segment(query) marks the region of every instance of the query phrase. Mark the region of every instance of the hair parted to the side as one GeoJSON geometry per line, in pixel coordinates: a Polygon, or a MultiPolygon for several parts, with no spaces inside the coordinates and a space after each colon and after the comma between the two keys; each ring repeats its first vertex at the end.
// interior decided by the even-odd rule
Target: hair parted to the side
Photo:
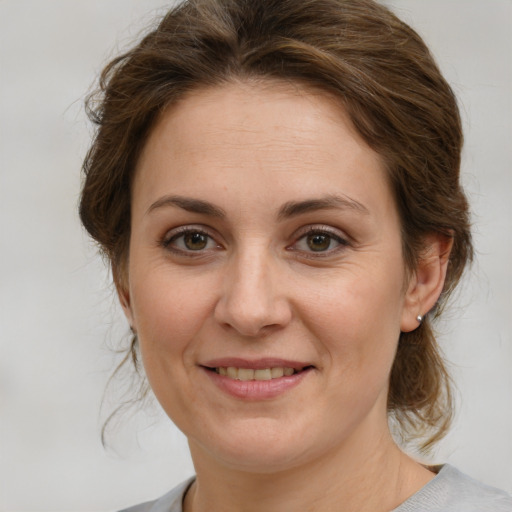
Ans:
{"type": "Polygon", "coordinates": [[[284,80],[320,89],[339,98],[360,135],[383,158],[401,219],[404,260],[409,271],[413,270],[423,248],[422,243],[426,234],[439,233],[454,240],[444,290],[437,306],[414,332],[401,334],[391,377],[388,404],[389,413],[399,425],[404,439],[415,439],[424,450],[445,434],[452,416],[450,381],[431,324],[460,278],[472,254],[468,206],[458,178],[463,135],[455,97],[420,37],[386,8],[371,0],[188,0],[170,10],[157,26],[134,48],[108,64],[101,75],[99,91],[87,99],[88,113],[99,129],[83,164],[84,179],[80,207],[82,223],[110,261],[115,281],[122,284],[125,278],[130,234],[130,204],[132,179],[139,155],[156,120],[165,107],[180,100],[188,91],[238,80],[284,80]]]}

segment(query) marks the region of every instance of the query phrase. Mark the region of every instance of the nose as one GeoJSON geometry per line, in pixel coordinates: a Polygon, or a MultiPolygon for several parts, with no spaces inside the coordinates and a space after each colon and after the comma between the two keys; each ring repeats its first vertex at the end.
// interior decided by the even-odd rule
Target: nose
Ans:
{"type": "Polygon", "coordinates": [[[234,257],[226,267],[223,282],[222,294],[216,305],[214,314],[216,321],[225,327],[233,329],[245,337],[261,337],[269,334],[284,327],[290,322],[292,315],[291,305],[284,292],[284,280],[273,255],[264,250],[259,251],[251,250],[244,256],[234,257]]]}

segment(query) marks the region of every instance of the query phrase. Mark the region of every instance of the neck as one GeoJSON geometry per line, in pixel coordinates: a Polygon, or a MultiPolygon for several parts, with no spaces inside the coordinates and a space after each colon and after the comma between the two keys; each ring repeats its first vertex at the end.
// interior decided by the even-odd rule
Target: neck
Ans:
{"type": "Polygon", "coordinates": [[[226,512],[280,512],[284,510],[354,512],[386,512],[394,509],[428,482],[434,475],[400,451],[386,429],[386,434],[375,437],[371,443],[366,436],[363,446],[355,440],[318,458],[293,467],[269,473],[253,472],[211,462],[198,446],[190,445],[197,475],[196,481],[187,494],[184,505],[185,512],[204,512],[214,510],[226,512]]]}

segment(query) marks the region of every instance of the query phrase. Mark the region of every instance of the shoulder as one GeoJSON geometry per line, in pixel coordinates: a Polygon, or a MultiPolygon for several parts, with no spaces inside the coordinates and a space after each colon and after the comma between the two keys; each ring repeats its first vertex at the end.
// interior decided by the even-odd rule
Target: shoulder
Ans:
{"type": "MultiPolygon", "coordinates": [[[[445,464],[434,479],[392,512],[512,512],[512,497],[505,492],[483,484],[465,475],[452,466],[445,464]]],[[[182,512],[182,503],[184,495],[194,480],[190,478],[157,500],[143,503],[126,509],[120,512],[182,512]]]]}
{"type": "Polygon", "coordinates": [[[434,479],[393,512],[496,512],[512,512],[512,497],[505,492],[481,483],[462,473],[452,466],[444,465],[434,479]]]}
{"type": "Polygon", "coordinates": [[[182,504],[184,495],[194,480],[194,478],[192,478],[179,485],[163,496],[156,500],[143,503],[124,509],[119,512],[182,512],[182,504]]]}

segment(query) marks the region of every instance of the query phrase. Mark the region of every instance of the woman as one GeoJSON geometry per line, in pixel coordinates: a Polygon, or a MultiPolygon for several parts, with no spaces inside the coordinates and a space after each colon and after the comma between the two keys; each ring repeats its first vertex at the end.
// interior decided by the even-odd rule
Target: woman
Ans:
{"type": "Polygon", "coordinates": [[[472,255],[467,202],[458,180],[462,135],[455,97],[417,34],[380,5],[368,0],[191,0],[170,11],[158,27],[130,52],[116,59],[103,71],[101,101],[92,114],[100,128],[84,164],[85,178],[80,209],[81,221],[109,258],[120,300],[134,335],[131,351],[136,364],[139,349],[150,386],[167,414],[187,436],[197,476],[156,501],[130,509],[161,511],[248,510],[399,510],[512,510],[512,501],[505,493],[478,484],[451,467],[425,467],[399,449],[390,431],[427,448],[446,432],[452,415],[449,379],[430,325],[438,315],[472,255]]]}

